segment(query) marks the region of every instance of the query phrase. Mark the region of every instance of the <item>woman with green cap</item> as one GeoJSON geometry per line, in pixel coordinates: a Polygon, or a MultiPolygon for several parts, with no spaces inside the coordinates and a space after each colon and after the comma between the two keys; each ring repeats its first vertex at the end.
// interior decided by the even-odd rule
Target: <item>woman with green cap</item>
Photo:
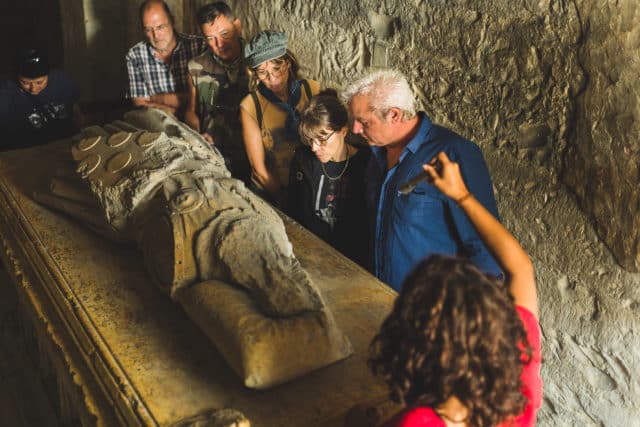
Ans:
{"type": "Polygon", "coordinates": [[[299,112],[311,97],[319,92],[320,85],[317,81],[300,79],[299,74],[299,64],[288,48],[286,33],[266,30],[259,33],[245,46],[244,53],[249,72],[251,93],[241,101],[241,115],[244,143],[252,171],[250,188],[271,202],[282,207],[286,205],[286,187],[288,183],[290,163],[296,148],[300,145],[300,137],[298,132],[299,112]]]}

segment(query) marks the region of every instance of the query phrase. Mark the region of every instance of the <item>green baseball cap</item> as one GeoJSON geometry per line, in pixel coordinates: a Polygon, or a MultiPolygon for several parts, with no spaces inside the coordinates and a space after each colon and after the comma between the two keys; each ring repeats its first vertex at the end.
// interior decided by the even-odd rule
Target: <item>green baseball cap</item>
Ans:
{"type": "Polygon", "coordinates": [[[245,46],[244,51],[245,61],[250,68],[255,68],[267,61],[282,57],[286,54],[288,45],[288,36],[283,32],[269,30],[265,30],[255,35],[245,46]]]}

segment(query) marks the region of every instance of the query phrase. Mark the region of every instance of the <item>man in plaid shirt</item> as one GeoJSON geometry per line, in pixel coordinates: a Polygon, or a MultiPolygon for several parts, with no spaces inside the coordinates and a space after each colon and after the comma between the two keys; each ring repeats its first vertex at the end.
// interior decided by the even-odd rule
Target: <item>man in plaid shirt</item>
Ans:
{"type": "Polygon", "coordinates": [[[145,0],[140,7],[140,18],[146,39],[138,43],[130,49],[126,56],[126,60],[129,80],[129,88],[126,97],[131,99],[133,105],[158,108],[178,116],[182,116],[188,97],[188,74],[187,65],[189,60],[204,50],[206,46],[204,38],[174,32],[174,19],[166,3],[162,0],[145,0]]]}

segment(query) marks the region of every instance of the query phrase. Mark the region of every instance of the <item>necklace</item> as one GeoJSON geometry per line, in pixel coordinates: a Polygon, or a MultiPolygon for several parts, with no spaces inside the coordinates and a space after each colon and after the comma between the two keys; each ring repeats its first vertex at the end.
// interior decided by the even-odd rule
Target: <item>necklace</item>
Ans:
{"type": "Polygon", "coordinates": [[[323,173],[329,180],[334,181],[338,180],[343,176],[347,169],[349,164],[349,155],[348,144],[345,144],[346,154],[346,160],[345,165],[343,169],[338,176],[334,177],[330,176],[327,172],[323,163],[321,161],[321,167],[323,171],[323,173]]]}

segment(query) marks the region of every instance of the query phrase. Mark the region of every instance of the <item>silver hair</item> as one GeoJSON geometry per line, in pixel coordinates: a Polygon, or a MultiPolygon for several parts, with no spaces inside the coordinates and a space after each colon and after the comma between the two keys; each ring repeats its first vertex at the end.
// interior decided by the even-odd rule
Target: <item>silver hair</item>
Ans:
{"type": "Polygon", "coordinates": [[[345,89],[342,94],[343,101],[348,105],[356,95],[364,95],[368,96],[371,109],[380,117],[383,119],[391,108],[399,108],[403,113],[403,120],[409,120],[416,116],[415,98],[406,77],[400,72],[396,70],[389,69],[371,72],[354,82],[345,89]]]}

